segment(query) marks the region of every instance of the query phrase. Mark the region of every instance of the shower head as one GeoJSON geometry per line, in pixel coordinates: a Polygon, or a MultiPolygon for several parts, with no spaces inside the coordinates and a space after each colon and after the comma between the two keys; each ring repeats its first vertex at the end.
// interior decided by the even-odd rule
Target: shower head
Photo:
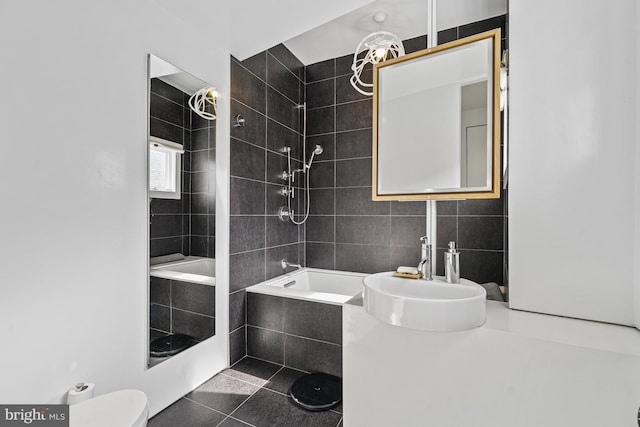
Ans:
{"type": "Polygon", "coordinates": [[[315,156],[323,153],[323,149],[322,146],[318,145],[316,145],[310,157],[309,162],[309,163],[305,165],[304,169],[306,170],[310,169],[311,165],[313,162],[315,156]]]}

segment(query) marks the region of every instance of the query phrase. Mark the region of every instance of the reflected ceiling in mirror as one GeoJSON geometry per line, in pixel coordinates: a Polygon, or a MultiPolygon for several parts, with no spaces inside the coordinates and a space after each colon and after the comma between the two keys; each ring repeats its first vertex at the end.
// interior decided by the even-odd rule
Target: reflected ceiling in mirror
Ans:
{"type": "Polygon", "coordinates": [[[497,29],[377,64],[374,68],[374,127],[373,200],[404,200],[486,198],[498,198],[500,194],[499,178],[500,148],[499,76],[500,58],[500,30],[497,29]]]}

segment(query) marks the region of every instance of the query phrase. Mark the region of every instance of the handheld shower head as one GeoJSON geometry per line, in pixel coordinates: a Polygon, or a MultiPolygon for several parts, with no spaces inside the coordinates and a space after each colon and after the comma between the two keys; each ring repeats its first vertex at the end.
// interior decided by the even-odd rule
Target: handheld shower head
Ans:
{"type": "Polygon", "coordinates": [[[305,169],[310,169],[312,163],[315,156],[323,153],[323,149],[322,146],[318,145],[316,145],[314,149],[307,165],[305,165],[305,169]]]}

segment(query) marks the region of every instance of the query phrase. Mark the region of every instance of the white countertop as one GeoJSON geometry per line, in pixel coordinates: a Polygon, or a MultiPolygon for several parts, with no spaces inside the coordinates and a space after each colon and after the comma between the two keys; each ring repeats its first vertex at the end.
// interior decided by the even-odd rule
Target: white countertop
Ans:
{"type": "MultiPolygon", "coordinates": [[[[640,331],[633,327],[570,318],[510,309],[507,302],[487,301],[486,312],[486,322],[479,329],[499,331],[552,342],[625,354],[640,356],[640,331]]],[[[359,295],[349,300],[346,304],[362,308],[362,297],[359,295]]]]}
{"type": "Polygon", "coordinates": [[[637,426],[637,414],[640,403],[640,331],[630,327],[511,310],[506,303],[487,301],[487,320],[483,326],[468,331],[449,333],[429,332],[397,327],[382,322],[365,312],[357,296],[343,306],[343,355],[344,427],[401,425],[405,427],[441,426],[518,427],[568,427],[637,426]]]}

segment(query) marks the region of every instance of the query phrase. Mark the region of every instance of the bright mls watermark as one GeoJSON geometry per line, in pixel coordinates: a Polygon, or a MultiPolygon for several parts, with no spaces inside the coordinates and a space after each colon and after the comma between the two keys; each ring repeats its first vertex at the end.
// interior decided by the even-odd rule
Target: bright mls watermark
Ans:
{"type": "Polygon", "coordinates": [[[0,427],[30,426],[47,427],[69,427],[69,405],[0,405],[0,427]]]}

